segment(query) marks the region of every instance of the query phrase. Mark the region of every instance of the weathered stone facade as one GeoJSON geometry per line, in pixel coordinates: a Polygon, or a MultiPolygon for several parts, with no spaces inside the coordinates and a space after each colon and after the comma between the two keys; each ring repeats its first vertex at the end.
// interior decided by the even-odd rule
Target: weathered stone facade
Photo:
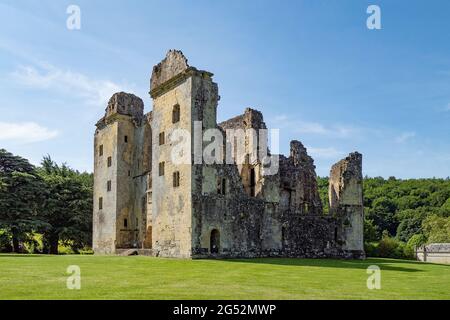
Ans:
{"type": "Polygon", "coordinates": [[[187,60],[180,51],[171,50],[163,61],[154,67],[150,83],[150,94],[153,100],[153,110],[144,116],[142,100],[132,94],[118,93],[111,98],[104,117],[98,122],[95,137],[94,202],[94,251],[98,254],[113,254],[134,248],[142,253],[165,257],[194,258],[219,257],[332,257],[363,258],[362,155],[355,153],[333,166],[330,177],[330,214],[324,214],[318,189],[314,163],[301,142],[292,140],[290,156],[272,155],[267,147],[267,136],[247,134],[266,130],[262,114],[254,109],[246,109],[244,114],[217,125],[217,108],[220,98],[217,84],[213,82],[211,73],[189,66],[187,60]],[[201,156],[216,139],[221,139],[226,147],[219,157],[224,163],[205,162],[201,156]],[[193,139],[185,142],[190,151],[184,154],[189,161],[178,164],[173,159],[173,150],[181,143],[178,134],[182,130],[193,139]],[[225,162],[237,147],[236,139],[231,130],[245,131],[243,143],[244,158],[242,162],[225,162]],[[196,137],[208,129],[216,129],[222,137],[196,137]],[[267,153],[267,157],[251,157],[255,144],[267,153]],[[277,170],[267,175],[267,166],[275,163],[277,170]]]}

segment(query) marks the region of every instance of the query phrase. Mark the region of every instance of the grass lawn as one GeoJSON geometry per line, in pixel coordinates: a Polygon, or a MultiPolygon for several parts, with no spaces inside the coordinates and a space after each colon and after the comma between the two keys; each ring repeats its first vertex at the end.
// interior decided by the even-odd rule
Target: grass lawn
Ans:
{"type": "Polygon", "coordinates": [[[231,299],[238,300],[267,299],[450,299],[450,266],[419,263],[420,262],[386,259],[370,259],[363,261],[280,259],[231,260],[177,260],[145,257],[141,256],[125,257],[78,256],[0,255],[0,299],[231,299]],[[81,269],[81,290],[67,290],[66,285],[67,275],[66,270],[69,265],[78,265],[81,269]],[[368,290],[366,284],[368,276],[365,269],[371,265],[378,265],[381,269],[381,290],[368,290]]]}

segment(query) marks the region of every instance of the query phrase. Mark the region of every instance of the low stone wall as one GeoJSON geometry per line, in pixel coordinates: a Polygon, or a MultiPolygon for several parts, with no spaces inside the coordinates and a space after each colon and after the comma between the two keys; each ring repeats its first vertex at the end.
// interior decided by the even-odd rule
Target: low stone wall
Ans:
{"type": "Polygon", "coordinates": [[[450,264],[450,244],[446,243],[440,244],[432,244],[422,247],[416,249],[416,259],[420,261],[434,263],[446,264],[450,264]]]}

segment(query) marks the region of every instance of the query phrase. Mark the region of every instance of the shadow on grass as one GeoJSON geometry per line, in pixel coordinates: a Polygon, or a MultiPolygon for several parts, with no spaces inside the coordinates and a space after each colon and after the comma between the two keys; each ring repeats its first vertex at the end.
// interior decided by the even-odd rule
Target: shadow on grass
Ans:
{"type": "Polygon", "coordinates": [[[266,264],[287,266],[310,267],[335,268],[350,269],[367,269],[370,265],[378,265],[382,271],[383,270],[409,272],[424,272],[423,268],[420,268],[427,265],[421,262],[389,259],[379,259],[373,258],[366,260],[350,260],[318,259],[308,259],[286,258],[258,258],[256,259],[233,259],[225,260],[226,262],[237,263],[266,264]],[[410,266],[400,266],[403,264],[406,264],[410,266]],[[416,265],[418,268],[414,268],[416,265]]]}

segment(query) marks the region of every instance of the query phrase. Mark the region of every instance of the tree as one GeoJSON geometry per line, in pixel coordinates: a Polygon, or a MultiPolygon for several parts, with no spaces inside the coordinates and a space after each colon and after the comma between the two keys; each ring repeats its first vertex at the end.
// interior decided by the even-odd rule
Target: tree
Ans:
{"type": "Polygon", "coordinates": [[[43,226],[43,222],[37,219],[37,209],[42,197],[42,182],[36,174],[35,169],[26,159],[14,155],[0,148],[0,179],[1,183],[0,196],[0,228],[6,231],[6,234],[11,236],[13,244],[13,252],[21,252],[21,243],[29,238],[27,233],[33,232],[36,229],[43,226]]]}
{"type": "Polygon", "coordinates": [[[395,234],[399,223],[395,216],[396,210],[396,205],[394,201],[387,197],[383,196],[375,199],[372,204],[372,208],[367,212],[367,217],[369,220],[373,220],[374,224],[377,228],[378,231],[382,231],[387,230],[391,235],[395,234]]]}
{"type": "Polygon", "coordinates": [[[327,214],[329,213],[329,201],[328,196],[329,198],[328,192],[329,184],[329,180],[327,177],[323,178],[324,177],[319,177],[317,178],[319,193],[322,202],[324,213],[327,214]]]}
{"type": "Polygon", "coordinates": [[[443,216],[448,217],[450,216],[450,196],[447,200],[442,206],[440,211],[443,216]]]}
{"type": "Polygon", "coordinates": [[[364,241],[368,242],[372,242],[377,240],[378,238],[379,231],[378,231],[376,226],[374,225],[372,220],[364,219],[364,241]]]}
{"type": "Polygon", "coordinates": [[[441,217],[436,215],[432,215],[428,217],[423,221],[423,228],[424,234],[427,238],[429,243],[450,243],[450,217],[441,217]]]}
{"type": "Polygon", "coordinates": [[[48,155],[42,162],[42,166],[38,171],[46,187],[46,196],[41,209],[40,216],[47,224],[41,231],[43,236],[45,251],[51,254],[58,254],[58,245],[60,241],[67,245],[71,246],[75,251],[90,244],[91,240],[92,210],[92,175],[86,174],[82,174],[73,170],[64,164],[60,166],[53,162],[48,155]]]}
{"type": "Polygon", "coordinates": [[[397,218],[400,223],[397,229],[397,238],[402,241],[407,242],[413,235],[422,233],[422,222],[427,215],[427,211],[423,209],[419,208],[420,209],[409,209],[401,211],[396,214],[397,218]]]}

